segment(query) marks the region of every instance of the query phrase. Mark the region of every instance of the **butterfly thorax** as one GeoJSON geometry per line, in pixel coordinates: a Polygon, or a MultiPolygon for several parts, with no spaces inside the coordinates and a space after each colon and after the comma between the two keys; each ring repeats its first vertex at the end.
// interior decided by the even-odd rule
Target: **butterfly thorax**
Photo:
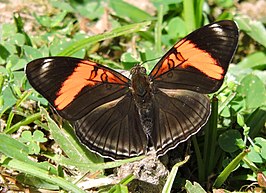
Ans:
{"type": "Polygon", "coordinates": [[[142,127],[149,139],[153,125],[153,101],[153,95],[151,87],[151,83],[150,83],[148,75],[146,73],[146,69],[140,65],[136,65],[131,71],[131,82],[132,94],[139,114],[142,127]]]}
{"type": "Polygon", "coordinates": [[[131,69],[131,86],[133,95],[135,100],[138,105],[145,105],[145,103],[147,103],[151,102],[151,87],[149,79],[146,73],[146,69],[143,67],[139,65],[138,65],[131,69]]]}

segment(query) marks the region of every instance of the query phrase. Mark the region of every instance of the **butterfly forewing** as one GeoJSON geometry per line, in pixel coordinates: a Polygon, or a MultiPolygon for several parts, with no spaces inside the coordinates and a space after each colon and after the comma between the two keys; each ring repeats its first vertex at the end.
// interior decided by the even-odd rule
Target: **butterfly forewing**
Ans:
{"type": "Polygon", "coordinates": [[[211,93],[217,91],[220,87],[222,83],[229,64],[234,54],[238,40],[238,29],[236,25],[233,21],[228,21],[226,20],[207,25],[193,32],[177,43],[166,53],[150,73],[150,78],[154,83],[157,86],[161,88],[178,89],[187,89],[202,93],[211,93]]]}
{"type": "Polygon", "coordinates": [[[27,77],[31,85],[41,94],[46,98],[63,118],[71,121],[80,119],[95,108],[103,104],[118,98],[122,96],[129,91],[128,82],[130,80],[121,74],[103,66],[90,61],[75,58],[65,57],[51,57],[47,58],[43,58],[35,60],[29,63],[26,68],[27,77]]]}

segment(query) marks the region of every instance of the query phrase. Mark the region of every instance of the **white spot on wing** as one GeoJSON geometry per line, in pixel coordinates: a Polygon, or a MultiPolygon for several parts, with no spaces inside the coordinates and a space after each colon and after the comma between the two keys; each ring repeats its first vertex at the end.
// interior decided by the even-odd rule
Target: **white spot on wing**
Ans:
{"type": "Polygon", "coordinates": [[[44,65],[42,66],[42,70],[44,70],[49,67],[50,63],[54,60],[52,59],[46,59],[43,61],[44,65]]]}
{"type": "Polygon", "coordinates": [[[209,26],[211,27],[220,27],[220,25],[216,23],[215,23],[211,25],[209,26]]]}
{"type": "Polygon", "coordinates": [[[218,33],[219,34],[223,34],[224,32],[221,26],[221,25],[214,23],[216,24],[214,24],[210,26],[212,30],[218,33]]]}

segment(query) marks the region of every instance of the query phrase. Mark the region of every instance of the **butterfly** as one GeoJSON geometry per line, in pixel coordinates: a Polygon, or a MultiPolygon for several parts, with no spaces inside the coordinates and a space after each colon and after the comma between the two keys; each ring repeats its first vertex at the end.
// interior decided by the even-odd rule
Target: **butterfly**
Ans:
{"type": "Polygon", "coordinates": [[[26,75],[30,84],[37,91],[53,106],[60,116],[74,124],[76,134],[82,143],[92,151],[112,159],[120,159],[143,155],[152,149],[156,151],[157,156],[162,156],[168,151],[198,132],[206,123],[211,111],[209,98],[205,95],[215,92],[221,87],[230,62],[237,48],[239,32],[235,21],[223,20],[201,27],[178,42],[161,58],[148,75],[145,68],[139,64],[133,67],[130,72],[130,79],[118,72],[96,62],[70,57],[47,57],[34,60],[26,65],[26,75]]]}

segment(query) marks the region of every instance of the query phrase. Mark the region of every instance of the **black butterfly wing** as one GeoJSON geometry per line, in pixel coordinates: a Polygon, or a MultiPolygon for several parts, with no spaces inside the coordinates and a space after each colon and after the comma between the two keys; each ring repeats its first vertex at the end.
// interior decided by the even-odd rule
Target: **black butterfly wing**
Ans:
{"type": "Polygon", "coordinates": [[[206,123],[210,114],[210,104],[209,99],[203,94],[211,93],[217,91],[223,83],[224,77],[237,46],[238,38],[238,29],[236,25],[233,21],[220,21],[205,26],[193,32],[180,41],[175,44],[156,65],[149,75],[155,89],[154,95],[155,111],[155,121],[153,130],[151,136],[158,155],[163,155],[170,149],[174,148],[180,143],[186,141],[192,135],[198,132],[202,126],[206,123]]]}
{"type": "Polygon", "coordinates": [[[173,89],[187,89],[206,94],[214,92],[218,90],[222,84],[230,62],[235,52],[238,41],[238,28],[234,21],[225,20],[210,24],[196,30],[174,45],[174,47],[169,50],[156,65],[149,75],[151,80],[157,87],[173,89]]]}
{"type": "Polygon", "coordinates": [[[192,135],[196,134],[207,121],[210,114],[210,103],[208,97],[199,93],[187,90],[181,90],[161,89],[163,90],[158,90],[154,96],[155,104],[155,118],[154,127],[152,131],[151,136],[154,146],[158,156],[163,155],[169,150],[175,147],[180,143],[184,142],[192,135]]]}
{"type": "Polygon", "coordinates": [[[98,107],[80,119],[75,122],[76,129],[76,133],[79,138],[89,149],[98,153],[103,156],[115,159],[119,159],[132,157],[142,155],[146,153],[147,145],[147,137],[143,130],[141,126],[140,121],[136,107],[133,99],[130,93],[127,95],[98,107]]]}
{"type": "Polygon", "coordinates": [[[26,74],[29,81],[33,88],[46,98],[50,103],[63,118],[73,121],[80,119],[95,108],[103,104],[119,98],[129,92],[129,82],[130,80],[121,74],[111,69],[104,66],[88,60],[84,60],[70,57],[50,57],[46,58],[42,58],[31,61],[26,68],[26,74]]]}

